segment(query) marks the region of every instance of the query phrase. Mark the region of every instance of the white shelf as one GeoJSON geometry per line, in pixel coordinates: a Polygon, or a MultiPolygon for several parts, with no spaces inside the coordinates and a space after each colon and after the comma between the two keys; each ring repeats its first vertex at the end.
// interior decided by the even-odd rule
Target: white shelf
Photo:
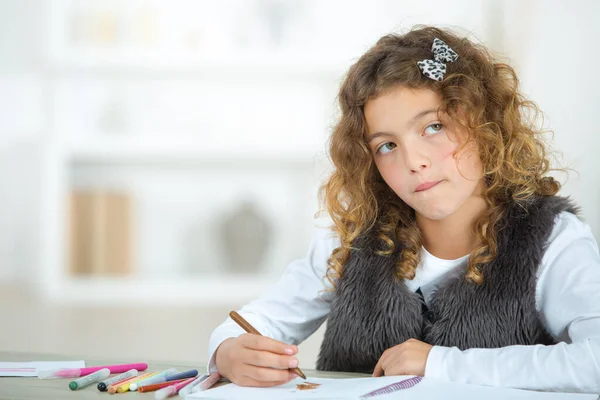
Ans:
{"type": "Polygon", "coordinates": [[[118,278],[102,278],[98,277],[82,278],[65,278],[48,294],[50,299],[58,303],[76,306],[134,306],[142,304],[159,305],[165,305],[174,304],[179,305],[212,306],[217,305],[244,304],[257,298],[276,283],[278,278],[252,275],[246,276],[177,278],[168,279],[118,278]]]}
{"type": "Polygon", "coordinates": [[[197,140],[166,140],[144,139],[112,138],[81,141],[73,141],[68,144],[64,144],[65,159],[78,163],[121,163],[186,162],[199,163],[208,162],[213,163],[230,164],[240,162],[254,162],[264,164],[279,164],[283,165],[312,164],[315,160],[325,154],[325,150],[307,146],[280,145],[275,152],[264,144],[235,144],[225,143],[199,144],[197,140]]]}
{"type": "Polygon", "coordinates": [[[194,57],[189,55],[175,54],[161,54],[157,51],[143,54],[131,54],[127,52],[118,52],[111,51],[74,52],[64,56],[55,57],[51,62],[51,66],[54,70],[70,72],[77,71],[112,72],[128,73],[128,72],[157,74],[179,72],[212,73],[233,73],[243,75],[247,73],[261,73],[291,75],[318,75],[339,77],[344,74],[352,60],[348,58],[339,57],[335,58],[328,54],[311,53],[302,58],[296,53],[264,53],[248,52],[240,53],[234,52],[208,57],[194,57]]]}

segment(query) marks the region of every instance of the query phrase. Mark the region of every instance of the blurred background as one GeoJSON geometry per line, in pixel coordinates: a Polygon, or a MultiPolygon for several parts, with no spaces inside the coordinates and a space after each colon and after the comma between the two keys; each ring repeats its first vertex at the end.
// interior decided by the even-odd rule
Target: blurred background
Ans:
{"type": "MultiPolygon", "coordinates": [[[[327,217],[313,218],[318,209],[317,189],[330,171],[325,142],[337,115],[336,92],[347,68],[384,33],[407,30],[415,24],[435,24],[456,29],[486,44],[501,58],[517,66],[524,92],[535,100],[546,114],[544,125],[555,132],[551,146],[564,154],[556,161],[578,172],[556,177],[566,183],[561,194],[571,196],[582,206],[584,218],[600,238],[600,180],[599,169],[600,130],[594,121],[600,106],[600,53],[594,47],[600,35],[600,2],[593,0],[491,0],[485,1],[349,0],[0,0],[0,351],[27,351],[150,360],[205,362],[209,333],[233,310],[256,297],[275,282],[286,264],[305,255],[314,229],[328,224],[327,217]]],[[[314,368],[323,328],[299,347],[302,367],[314,368]]]]}

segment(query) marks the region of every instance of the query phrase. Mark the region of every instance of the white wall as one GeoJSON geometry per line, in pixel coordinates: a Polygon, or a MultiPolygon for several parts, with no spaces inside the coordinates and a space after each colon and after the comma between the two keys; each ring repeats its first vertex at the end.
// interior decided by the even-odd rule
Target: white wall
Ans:
{"type": "Polygon", "coordinates": [[[43,23],[44,2],[33,0],[16,1],[0,0],[0,216],[0,281],[18,281],[30,279],[33,267],[38,262],[39,238],[39,227],[40,175],[39,152],[42,144],[44,128],[43,123],[44,117],[42,72],[40,68],[43,51],[42,29],[43,23]]]}
{"type": "Polygon", "coordinates": [[[573,168],[575,172],[569,172],[569,177],[561,173],[555,176],[563,181],[568,178],[561,194],[569,195],[581,205],[584,218],[591,226],[596,237],[600,239],[600,158],[598,154],[600,147],[600,127],[596,122],[600,105],[600,75],[598,71],[600,64],[600,53],[597,48],[597,42],[600,37],[600,26],[597,22],[600,12],[600,2],[593,0],[575,0],[571,1],[551,0],[526,2],[509,0],[505,24],[508,37],[506,45],[509,56],[514,52],[524,92],[539,105],[546,116],[545,126],[554,132],[553,148],[563,155],[556,165],[573,168]],[[525,18],[521,17],[524,7],[527,11],[525,18]]]}

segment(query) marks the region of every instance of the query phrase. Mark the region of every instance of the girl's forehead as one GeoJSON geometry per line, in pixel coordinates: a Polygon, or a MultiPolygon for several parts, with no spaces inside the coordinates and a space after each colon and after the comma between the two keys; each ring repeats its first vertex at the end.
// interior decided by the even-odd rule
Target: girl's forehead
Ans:
{"type": "Polygon", "coordinates": [[[397,122],[404,121],[408,122],[426,111],[439,109],[441,102],[441,96],[436,92],[429,89],[418,89],[399,86],[382,93],[378,96],[371,99],[365,104],[364,109],[365,118],[371,123],[378,122],[384,123],[393,121],[397,122]]]}
{"type": "Polygon", "coordinates": [[[398,86],[385,91],[368,100],[365,105],[365,113],[368,109],[379,108],[384,108],[388,106],[392,106],[396,107],[400,106],[404,109],[417,108],[423,105],[441,104],[441,98],[439,94],[431,89],[421,88],[412,88],[404,86],[398,86]]]}

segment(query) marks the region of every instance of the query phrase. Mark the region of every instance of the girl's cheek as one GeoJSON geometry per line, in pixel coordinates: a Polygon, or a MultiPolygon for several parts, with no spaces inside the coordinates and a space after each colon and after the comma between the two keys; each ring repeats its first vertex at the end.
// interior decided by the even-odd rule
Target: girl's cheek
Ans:
{"type": "Polygon", "coordinates": [[[459,146],[453,144],[447,148],[443,149],[441,153],[441,158],[444,160],[442,161],[446,161],[450,158],[454,158],[458,154],[459,146]]]}

